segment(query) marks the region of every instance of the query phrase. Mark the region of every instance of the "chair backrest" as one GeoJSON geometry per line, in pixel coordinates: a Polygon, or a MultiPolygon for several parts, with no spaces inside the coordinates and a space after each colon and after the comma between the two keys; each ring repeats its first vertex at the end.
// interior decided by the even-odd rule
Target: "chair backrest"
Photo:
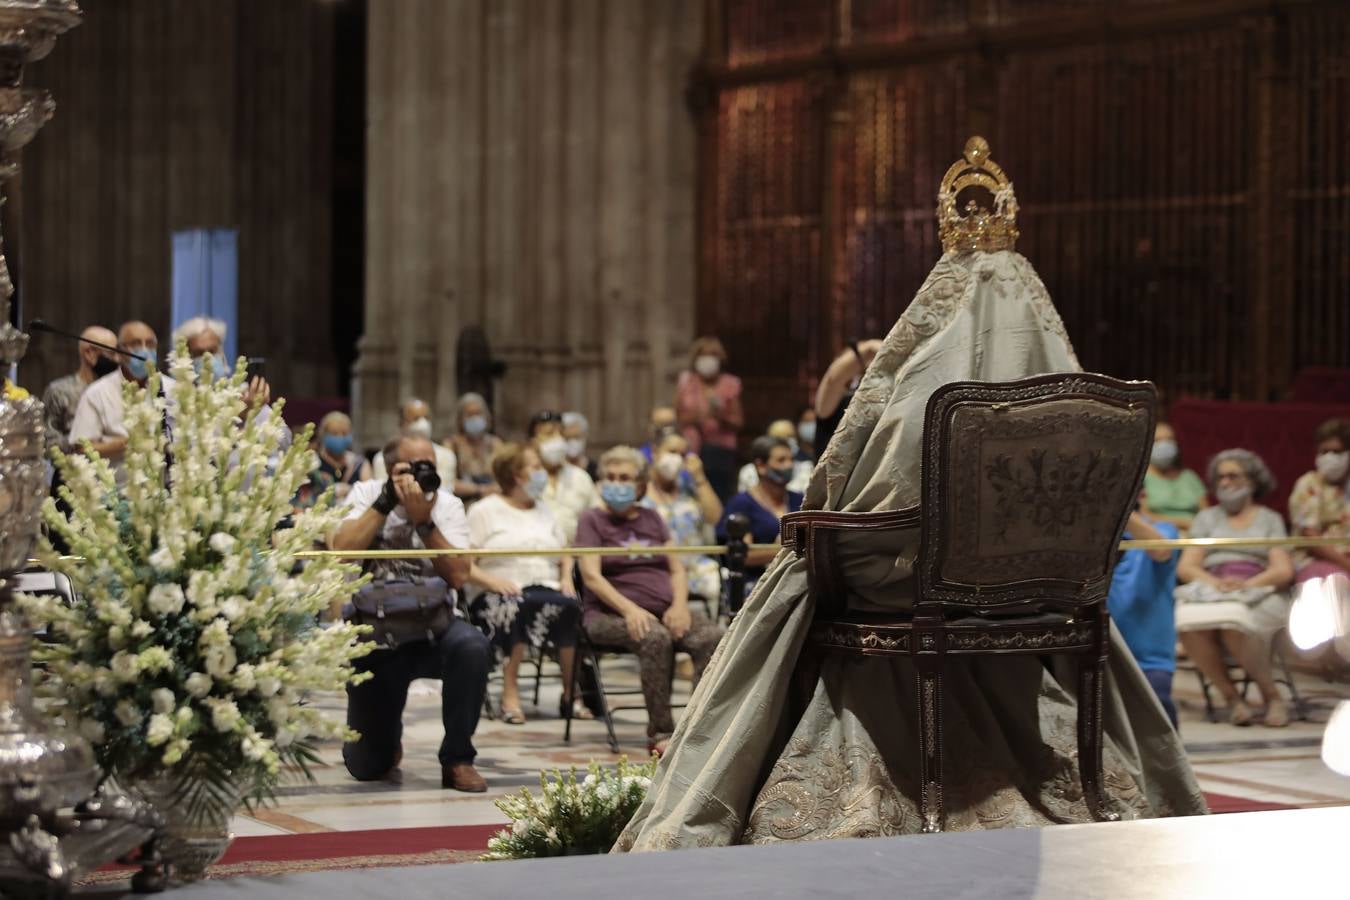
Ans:
{"type": "Polygon", "coordinates": [[[922,541],[918,564],[920,600],[977,609],[993,609],[1017,606],[1076,607],[1104,601],[1122,532],[1140,494],[1155,426],[1156,392],[1151,383],[1122,381],[1095,374],[1073,373],[1002,383],[958,382],[935,391],[926,410],[922,472],[922,541]]]}

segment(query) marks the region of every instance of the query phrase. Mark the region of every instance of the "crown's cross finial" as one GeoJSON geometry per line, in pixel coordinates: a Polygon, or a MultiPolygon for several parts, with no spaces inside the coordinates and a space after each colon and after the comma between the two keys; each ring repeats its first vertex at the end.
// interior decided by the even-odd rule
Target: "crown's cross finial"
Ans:
{"type": "Polygon", "coordinates": [[[982,136],[973,136],[966,143],[963,158],[952,165],[943,178],[939,187],[937,213],[940,235],[945,252],[1012,250],[1019,233],[1016,227],[1017,204],[1012,184],[1003,171],[991,158],[988,142],[982,136]],[[992,207],[983,207],[974,199],[968,199],[963,209],[958,207],[958,195],[968,188],[981,188],[992,196],[992,207]]]}

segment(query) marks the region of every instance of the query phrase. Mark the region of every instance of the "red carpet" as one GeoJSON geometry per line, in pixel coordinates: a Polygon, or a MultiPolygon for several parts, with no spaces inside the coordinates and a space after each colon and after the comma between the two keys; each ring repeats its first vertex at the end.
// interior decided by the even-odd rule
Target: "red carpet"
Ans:
{"type": "MultiPolygon", "coordinates": [[[[235,839],[222,860],[209,871],[212,878],[277,875],[298,872],[457,863],[477,860],[486,849],[489,838],[501,829],[502,825],[469,825],[246,837],[235,839]]],[[[135,867],[108,866],[80,880],[80,885],[125,881],[135,867]]]]}
{"type": "Polygon", "coordinates": [[[305,860],[378,855],[416,854],[443,850],[485,852],[489,838],[502,829],[503,825],[468,825],[460,826],[427,827],[249,837],[235,839],[220,865],[244,862],[305,860]]]}
{"type": "Polygon", "coordinates": [[[1263,801],[1208,792],[1203,793],[1211,813],[1217,814],[1294,809],[1299,807],[1294,805],[1263,801]]]}

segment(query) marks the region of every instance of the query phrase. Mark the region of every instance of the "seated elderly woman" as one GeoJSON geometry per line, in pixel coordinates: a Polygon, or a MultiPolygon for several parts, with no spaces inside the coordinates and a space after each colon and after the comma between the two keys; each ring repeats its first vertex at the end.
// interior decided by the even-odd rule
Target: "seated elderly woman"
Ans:
{"type": "MultiPolygon", "coordinates": [[[[646,493],[640,502],[642,506],[655,510],[664,521],[676,546],[691,546],[705,544],[710,540],[710,528],[721,519],[722,505],[706,477],[701,459],[688,451],[687,441],[681,433],[671,431],[657,443],[646,493]]],[[[714,604],[719,597],[721,581],[719,563],[710,556],[683,556],[690,594],[714,604]]]]}
{"type": "Polygon", "coordinates": [[[628,649],[638,656],[641,685],[648,714],[649,750],[662,754],[675,727],[670,702],[675,650],[691,654],[696,684],[724,632],[701,612],[689,608],[685,568],[677,557],[660,553],[658,548],[672,545],[670,533],[658,512],[639,505],[647,487],[647,467],[645,457],[632,447],[618,446],[604,453],[599,461],[601,506],[581,513],[576,534],[576,545],[628,548],[621,556],[581,556],[579,563],[585,587],[584,624],[587,635],[599,645],[628,649]]]}
{"type": "MultiPolygon", "coordinates": [[[[1270,640],[1288,621],[1289,601],[1285,591],[1295,577],[1290,553],[1281,547],[1189,548],[1182,553],[1177,574],[1183,585],[1176,590],[1176,626],[1187,655],[1227,699],[1232,724],[1249,725],[1254,716],[1231,679],[1223,656],[1226,649],[1258,686],[1266,705],[1264,725],[1281,728],[1289,723],[1289,711],[1272,678],[1269,659],[1270,640]]],[[[1232,449],[1219,453],[1209,464],[1208,481],[1220,505],[1199,511],[1189,532],[1192,538],[1283,538],[1287,533],[1279,514],[1255,502],[1274,488],[1274,480],[1264,462],[1251,451],[1232,449]]]]}
{"type": "MultiPolygon", "coordinates": [[[[499,556],[478,558],[469,573],[469,620],[484,632],[497,655],[505,658],[500,716],[507,725],[525,725],[518,687],[518,673],[527,648],[533,646],[537,651],[556,648],[564,687],[558,714],[564,716],[571,705],[574,717],[589,718],[585,708],[573,699],[575,649],[580,615],[572,574],[572,558],[564,553],[557,557],[535,556],[519,557],[499,556]]],[[[472,505],[467,518],[470,543],[476,549],[520,548],[532,550],[563,550],[566,546],[562,531],[548,506],[541,501],[548,477],[533,447],[506,442],[493,454],[492,469],[501,493],[485,497],[472,505]]]]}
{"type": "Polygon", "coordinates": [[[1350,420],[1332,419],[1322,424],[1315,433],[1316,454],[1314,470],[1302,475],[1295,484],[1289,500],[1290,521],[1300,536],[1345,538],[1345,544],[1337,547],[1313,547],[1299,553],[1297,581],[1301,583],[1316,578],[1337,577],[1344,578],[1350,574],[1350,500],[1346,493],[1347,478],[1350,474],[1350,420]]]}
{"type": "Polygon", "coordinates": [[[470,392],[460,396],[457,403],[456,432],[443,442],[454,453],[457,461],[456,479],[452,490],[468,507],[483,497],[498,493],[499,489],[492,475],[492,457],[503,441],[491,432],[491,414],[486,402],[480,394],[470,392]]]}
{"type": "Polygon", "coordinates": [[[329,487],[334,487],[337,502],[343,502],[354,484],[371,478],[371,466],[363,457],[352,451],[352,422],[344,412],[332,411],[322,418],[315,434],[314,443],[318,458],[318,466],[309,473],[308,481],[301,486],[292,505],[299,511],[310,508],[329,487]]]}

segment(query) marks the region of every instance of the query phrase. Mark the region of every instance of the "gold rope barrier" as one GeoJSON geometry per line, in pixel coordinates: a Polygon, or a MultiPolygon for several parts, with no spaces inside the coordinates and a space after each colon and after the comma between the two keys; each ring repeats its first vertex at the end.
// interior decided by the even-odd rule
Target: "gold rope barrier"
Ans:
{"type": "MultiPolygon", "coordinates": [[[[432,549],[347,551],[325,550],[299,551],[296,559],[338,558],[352,560],[403,559],[425,559],[443,557],[470,557],[481,558],[504,557],[617,556],[644,554],[649,555],[699,555],[718,556],[726,554],[726,545],[697,545],[689,546],[580,547],[550,549],[432,549]]],[[[1350,539],[1333,537],[1288,537],[1256,539],[1230,538],[1190,538],[1147,540],[1124,540],[1118,545],[1121,550],[1185,549],[1190,548],[1270,548],[1340,547],[1350,545],[1350,539]]],[[[776,544],[751,544],[747,551],[775,551],[782,548],[776,544]]],[[[84,558],[68,556],[61,560],[82,562],[84,558]]],[[[41,565],[41,560],[29,559],[29,565],[41,565]]]]}

